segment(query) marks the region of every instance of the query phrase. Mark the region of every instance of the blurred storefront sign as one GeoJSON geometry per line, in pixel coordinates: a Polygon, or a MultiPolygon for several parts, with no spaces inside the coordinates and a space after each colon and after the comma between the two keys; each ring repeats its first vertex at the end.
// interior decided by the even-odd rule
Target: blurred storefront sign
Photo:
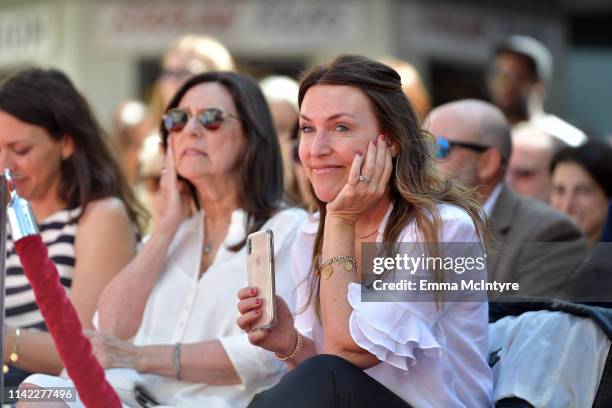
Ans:
{"type": "Polygon", "coordinates": [[[49,5],[41,4],[11,9],[3,9],[0,15],[0,67],[6,67],[15,66],[32,60],[36,60],[55,51],[59,45],[59,16],[56,9],[49,5]]]}
{"type": "Polygon", "coordinates": [[[443,1],[430,2],[418,1],[398,2],[398,9],[395,15],[398,20],[395,26],[399,37],[403,39],[399,44],[401,51],[448,59],[480,61],[486,60],[490,55],[492,45],[509,35],[519,33],[532,36],[547,44],[554,56],[562,52],[564,42],[563,35],[563,23],[559,16],[552,13],[548,15],[515,12],[498,8],[481,6],[457,2],[443,1]]]}
{"type": "Polygon", "coordinates": [[[101,3],[97,20],[97,40],[100,47],[132,51],[157,51],[181,34],[190,33],[201,33],[216,37],[237,52],[250,52],[290,51],[299,46],[301,52],[324,48],[332,41],[334,49],[352,44],[367,35],[368,10],[366,1],[325,1],[237,0],[222,2],[170,2],[164,1],[135,3],[126,2],[101,3]]]}

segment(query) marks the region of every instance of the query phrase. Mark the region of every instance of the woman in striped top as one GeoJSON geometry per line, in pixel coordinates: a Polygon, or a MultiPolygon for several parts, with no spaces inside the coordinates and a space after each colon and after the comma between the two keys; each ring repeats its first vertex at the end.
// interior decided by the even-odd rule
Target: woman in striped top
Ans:
{"type": "MultiPolygon", "coordinates": [[[[62,284],[66,287],[84,328],[93,328],[92,321],[99,295],[105,286],[134,256],[136,248],[136,234],[142,214],[118,166],[104,140],[100,129],[86,101],[64,74],[56,70],[32,69],[20,71],[0,85],[0,169],[7,168],[11,170],[17,192],[30,202],[51,258],[59,270],[62,284]]],[[[16,386],[31,372],[58,374],[63,366],[51,337],[45,330],[44,321],[35,303],[33,291],[24,275],[9,233],[7,242],[6,321],[4,344],[5,363],[11,366],[5,377],[5,386],[16,386]]]]}

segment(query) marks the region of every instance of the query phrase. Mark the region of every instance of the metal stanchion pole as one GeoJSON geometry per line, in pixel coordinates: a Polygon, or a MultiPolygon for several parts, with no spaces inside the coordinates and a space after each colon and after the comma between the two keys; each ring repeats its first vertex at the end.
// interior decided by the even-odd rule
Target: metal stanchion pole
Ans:
{"type": "MultiPolygon", "coordinates": [[[[4,362],[3,349],[5,331],[4,333],[5,311],[5,284],[6,272],[5,268],[6,254],[6,239],[7,217],[8,195],[8,188],[6,179],[3,172],[0,172],[0,274],[0,327],[3,327],[0,330],[0,360],[4,362]]],[[[0,404],[4,406],[4,372],[0,378],[0,404]]]]}

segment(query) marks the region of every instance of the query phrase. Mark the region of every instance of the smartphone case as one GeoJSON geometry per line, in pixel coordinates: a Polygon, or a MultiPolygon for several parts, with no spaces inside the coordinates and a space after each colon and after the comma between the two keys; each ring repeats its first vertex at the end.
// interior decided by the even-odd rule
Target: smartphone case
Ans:
{"type": "Polygon", "coordinates": [[[252,325],[251,329],[257,329],[268,328],[274,326],[276,322],[275,281],[273,234],[271,230],[254,232],[247,237],[247,251],[248,259],[247,263],[248,275],[248,286],[258,288],[258,297],[262,299],[263,303],[262,308],[262,315],[258,321],[252,325]]]}

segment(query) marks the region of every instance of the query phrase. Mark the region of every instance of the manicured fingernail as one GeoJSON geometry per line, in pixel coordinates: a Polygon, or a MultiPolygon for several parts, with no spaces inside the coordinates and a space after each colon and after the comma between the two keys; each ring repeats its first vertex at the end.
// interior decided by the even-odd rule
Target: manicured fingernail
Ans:
{"type": "Polygon", "coordinates": [[[250,294],[253,295],[257,294],[256,293],[256,289],[255,288],[251,288],[250,290],[250,294]]]}
{"type": "Polygon", "coordinates": [[[375,147],[377,144],[377,139],[373,139],[372,142],[375,147]]]}
{"type": "Polygon", "coordinates": [[[261,298],[260,300],[259,298],[255,300],[255,304],[258,305],[262,304],[261,303],[261,298]]]}
{"type": "Polygon", "coordinates": [[[381,134],[380,137],[382,141],[385,141],[386,140],[386,136],[383,134],[381,134]]]}
{"type": "Polygon", "coordinates": [[[357,155],[361,157],[362,155],[363,157],[363,152],[360,150],[358,150],[357,153],[357,155]]]}

